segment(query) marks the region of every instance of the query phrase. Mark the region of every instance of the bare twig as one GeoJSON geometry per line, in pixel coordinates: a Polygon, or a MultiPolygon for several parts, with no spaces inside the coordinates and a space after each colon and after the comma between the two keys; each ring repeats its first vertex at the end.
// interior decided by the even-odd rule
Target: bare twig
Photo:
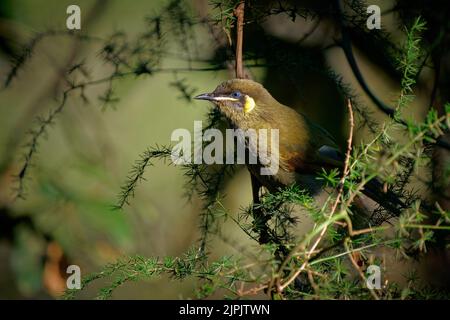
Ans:
{"type": "Polygon", "coordinates": [[[260,286],[253,287],[247,290],[243,290],[243,288],[238,290],[238,295],[242,297],[250,295],[255,295],[264,290],[267,289],[267,285],[258,285],[260,286]]]}
{"type": "MultiPolygon", "coordinates": [[[[364,283],[366,283],[366,278],[363,272],[355,259],[353,255],[354,251],[350,249],[348,243],[350,239],[348,237],[347,239],[344,243],[344,245],[348,253],[349,259],[351,260],[352,264],[358,273],[364,283]]],[[[369,287],[368,288],[371,294],[375,300],[379,300],[380,299],[375,290],[369,287]]]]}
{"type": "Polygon", "coordinates": [[[244,78],[243,61],[243,57],[242,53],[243,49],[243,33],[244,17],[245,1],[241,1],[237,6],[234,11],[234,15],[235,15],[237,19],[236,26],[236,78],[244,78]]]}

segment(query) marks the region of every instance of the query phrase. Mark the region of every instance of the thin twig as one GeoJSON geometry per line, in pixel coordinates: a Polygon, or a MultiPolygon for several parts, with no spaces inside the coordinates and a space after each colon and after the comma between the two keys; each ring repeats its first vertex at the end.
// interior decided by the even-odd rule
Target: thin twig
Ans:
{"type": "MultiPolygon", "coordinates": [[[[361,278],[363,282],[363,283],[367,283],[366,277],[365,276],[363,272],[359,266],[353,255],[354,251],[349,248],[348,242],[351,240],[348,237],[344,243],[344,245],[348,253],[348,255],[352,263],[352,264],[358,273],[361,278]]],[[[369,290],[371,294],[375,300],[379,300],[380,299],[377,294],[372,288],[368,287],[369,290]]]]}
{"type": "Polygon", "coordinates": [[[259,286],[253,287],[249,289],[244,291],[243,288],[238,290],[238,295],[242,297],[245,296],[251,295],[255,295],[264,290],[267,289],[268,286],[266,285],[261,285],[259,286]]]}
{"type": "Polygon", "coordinates": [[[241,79],[244,78],[243,61],[243,53],[242,55],[243,47],[243,35],[244,17],[245,1],[241,1],[237,6],[234,11],[234,15],[235,15],[237,19],[236,26],[237,33],[236,38],[236,77],[241,79]]]}

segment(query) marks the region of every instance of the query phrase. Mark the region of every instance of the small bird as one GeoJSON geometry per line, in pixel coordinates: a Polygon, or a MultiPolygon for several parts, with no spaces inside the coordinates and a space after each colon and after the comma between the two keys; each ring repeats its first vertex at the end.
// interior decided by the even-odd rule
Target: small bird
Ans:
{"type": "MultiPolygon", "coordinates": [[[[333,136],[324,129],[293,109],[280,103],[260,84],[254,81],[246,79],[233,79],[221,83],[213,92],[199,95],[194,99],[212,101],[230,122],[233,127],[244,130],[253,129],[279,129],[279,169],[275,175],[261,175],[259,168],[263,164],[247,165],[252,176],[253,196],[257,197],[261,185],[265,187],[271,192],[277,191],[281,187],[288,186],[295,183],[315,194],[323,187],[317,176],[322,170],[343,169],[345,159],[333,136]]],[[[398,214],[403,204],[392,192],[384,192],[382,183],[378,179],[374,179],[365,186],[363,193],[394,214],[398,214]]]]}

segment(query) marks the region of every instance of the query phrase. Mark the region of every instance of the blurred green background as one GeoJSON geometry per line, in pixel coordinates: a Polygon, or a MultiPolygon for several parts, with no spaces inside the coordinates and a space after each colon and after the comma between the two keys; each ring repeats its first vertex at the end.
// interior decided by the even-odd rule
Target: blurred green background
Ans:
{"type": "MultiPolygon", "coordinates": [[[[140,185],[132,206],[120,211],[110,210],[128,172],[140,153],[153,144],[169,144],[172,131],[177,128],[193,129],[193,121],[204,119],[208,106],[189,104],[178,98],[179,93],[167,84],[175,80],[174,74],[160,74],[147,78],[120,80],[114,84],[115,94],[121,99],[114,108],[103,111],[96,97],[104,92],[104,87],[90,89],[89,94],[93,101],[86,106],[78,97],[72,99],[42,142],[28,181],[26,200],[11,201],[14,182],[12,177],[19,169],[27,132],[33,125],[34,118],[57,106],[59,99],[60,73],[65,65],[87,59],[96,70],[91,70],[94,78],[102,73],[102,61],[98,57],[100,47],[86,43],[76,43],[68,37],[54,37],[42,41],[9,89],[0,92],[0,154],[2,165],[0,180],[0,205],[3,214],[20,221],[19,217],[29,217],[37,230],[33,230],[25,223],[20,224],[8,240],[4,233],[0,245],[0,298],[41,298],[56,297],[64,284],[65,266],[71,264],[79,265],[83,275],[98,270],[106,263],[115,261],[119,257],[136,253],[149,256],[180,255],[199,239],[198,230],[200,205],[195,197],[190,204],[183,195],[183,179],[181,170],[157,162],[146,174],[148,181],[140,185]],[[49,234],[54,238],[49,244],[44,241],[42,233],[49,234]]],[[[1,30],[11,50],[16,50],[35,33],[51,29],[63,29],[67,18],[66,9],[74,1],[17,1],[1,1],[1,30]]],[[[76,1],[82,11],[82,31],[92,35],[108,37],[114,31],[123,30],[131,38],[142,32],[146,16],[159,11],[167,1],[100,1],[95,12],[91,12],[96,0],[76,1]]],[[[166,278],[149,283],[127,285],[115,294],[114,298],[170,298],[189,297],[192,293],[192,283],[169,282],[166,278]]],[[[226,72],[213,73],[193,73],[181,75],[194,87],[209,90],[228,76],[226,72]]],[[[3,77],[9,71],[8,56],[4,53],[0,58],[0,73],[3,77]]],[[[250,196],[250,187],[245,180],[238,195],[248,203],[250,196]]],[[[81,295],[92,296],[98,288],[94,286],[81,295]]],[[[175,65],[181,62],[167,60],[162,65],[175,65]]],[[[219,243],[215,254],[219,254],[223,245],[219,243]]]]}

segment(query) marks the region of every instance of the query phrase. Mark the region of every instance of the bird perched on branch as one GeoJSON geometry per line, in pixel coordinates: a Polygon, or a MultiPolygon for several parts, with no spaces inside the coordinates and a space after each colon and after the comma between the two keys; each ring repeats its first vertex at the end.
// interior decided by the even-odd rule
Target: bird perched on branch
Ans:
{"type": "MultiPolygon", "coordinates": [[[[260,185],[264,186],[271,192],[277,191],[281,187],[287,186],[295,183],[307,189],[313,194],[321,188],[321,184],[316,175],[324,169],[329,170],[336,168],[342,170],[344,166],[344,157],[331,134],[293,109],[280,103],[260,84],[254,81],[246,79],[233,79],[222,83],[212,92],[196,96],[195,99],[212,101],[231,123],[233,127],[244,130],[253,129],[279,129],[279,144],[277,150],[279,154],[279,167],[277,173],[273,175],[261,175],[259,169],[263,164],[247,165],[252,176],[253,194],[257,198],[260,185]]],[[[362,192],[373,200],[392,213],[397,215],[404,204],[393,192],[383,192],[383,184],[374,178],[367,184],[362,192]]]]}

